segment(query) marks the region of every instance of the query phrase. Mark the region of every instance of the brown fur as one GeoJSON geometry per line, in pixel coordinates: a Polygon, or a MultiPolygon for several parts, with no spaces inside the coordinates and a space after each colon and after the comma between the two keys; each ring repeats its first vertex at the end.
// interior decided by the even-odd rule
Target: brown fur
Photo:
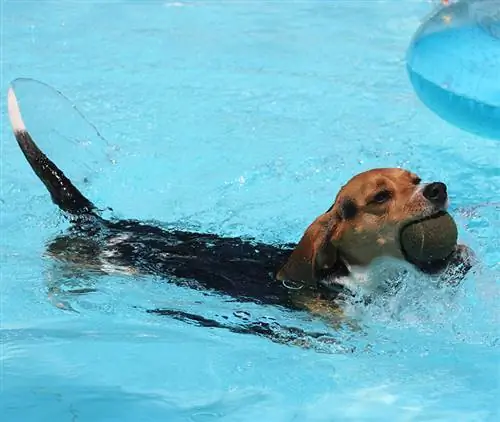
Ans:
{"type": "Polygon", "coordinates": [[[293,280],[313,284],[318,281],[319,270],[334,267],[338,259],[349,265],[367,266],[375,259],[384,255],[404,260],[399,241],[399,232],[404,225],[442,210],[431,203],[423,196],[419,177],[412,172],[397,168],[381,168],[367,171],[352,178],[339,192],[333,205],[328,211],[317,218],[307,229],[288,261],[277,274],[278,280],[293,280]],[[383,191],[390,195],[388,199],[382,203],[373,202],[376,195],[383,191]],[[343,207],[348,201],[355,210],[354,215],[346,215],[343,207]]]}

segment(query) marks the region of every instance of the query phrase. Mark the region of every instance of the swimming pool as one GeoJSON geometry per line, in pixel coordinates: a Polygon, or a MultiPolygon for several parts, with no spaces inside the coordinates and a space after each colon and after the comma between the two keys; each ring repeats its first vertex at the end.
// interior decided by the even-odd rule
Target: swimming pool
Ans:
{"type": "Polygon", "coordinates": [[[444,123],[418,102],[407,79],[404,60],[406,46],[430,4],[416,1],[382,2],[167,1],[43,2],[3,2],[2,140],[1,181],[1,342],[0,412],[3,421],[204,421],[358,421],[362,420],[435,421],[493,421],[499,417],[498,277],[500,268],[498,200],[500,188],[498,142],[477,138],[444,123]],[[269,307],[244,305],[182,289],[154,279],[139,280],[113,276],[98,279],[97,293],[75,296],[61,294],[58,298],[79,312],[62,311],[48,295],[48,287],[60,282],[53,262],[42,257],[45,243],[65,226],[61,218],[19,151],[6,120],[5,96],[9,82],[18,76],[33,77],[55,86],[73,100],[110,143],[117,146],[116,163],[93,175],[89,189],[98,203],[114,208],[116,216],[151,219],[223,233],[254,236],[265,241],[295,241],[312,218],[329,206],[339,186],[355,173],[371,167],[399,165],[413,169],[429,180],[445,180],[449,185],[452,209],[459,220],[461,237],[475,248],[484,265],[479,273],[469,278],[456,296],[432,290],[419,280],[389,302],[358,309],[365,330],[335,332],[309,317],[269,307]],[[320,343],[311,350],[277,344],[263,338],[203,327],[144,313],[153,305],[182,310],[218,320],[243,312],[270,323],[328,332],[337,342],[320,343]]]}

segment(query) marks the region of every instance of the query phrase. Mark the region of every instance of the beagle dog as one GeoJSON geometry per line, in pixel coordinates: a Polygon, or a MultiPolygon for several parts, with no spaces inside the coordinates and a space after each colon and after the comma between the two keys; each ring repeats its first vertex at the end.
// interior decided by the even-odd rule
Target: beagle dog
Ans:
{"type": "MultiPolygon", "coordinates": [[[[50,241],[46,251],[51,257],[77,267],[103,273],[118,271],[129,274],[153,275],[186,287],[211,291],[242,301],[279,305],[323,315],[336,312],[335,299],[351,293],[346,279],[352,279],[354,269],[368,268],[378,258],[389,257],[405,263],[409,261],[400,243],[400,230],[411,222],[431,217],[443,212],[447,207],[448,202],[446,185],[441,182],[422,184],[420,178],[412,172],[397,168],[375,169],[356,175],[341,189],[331,207],[313,221],[297,244],[271,245],[250,239],[222,237],[215,234],[168,229],[134,220],[111,220],[103,218],[96,206],[79,191],[57,166],[39,148],[25,127],[14,91],[10,88],[8,95],[9,115],[15,137],[27,161],[50,193],[52,200],[69,218],[72,224],[68,231],[50,241]]],[[[450,277],[462,278],[472,266],[472,254],[467,247],[460,245],[448,258],[435,262],[408,262],[421,272],[437,274],[451,273],[450,277]]]]}

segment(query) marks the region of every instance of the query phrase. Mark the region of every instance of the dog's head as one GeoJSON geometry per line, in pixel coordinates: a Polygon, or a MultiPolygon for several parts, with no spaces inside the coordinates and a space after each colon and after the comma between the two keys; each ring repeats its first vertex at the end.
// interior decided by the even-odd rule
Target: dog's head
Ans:
{"type": "Polygon", "coordinates": [[[400,230],[410,223],[444,211],[448,204],[447,188],[445,184],[440,182],[422,184],[420,178],[414,173],[398,168],[372,169],[357,175],[341,188],[332,206],[309,226],[287,262],[277,275],[279,280],[294,280],[309,283],[315,282],[325,274],[329,273],[342,263],[360,266],[368,266],[374,259],[385,256],[405,260],[400,241],[400,230]]]}

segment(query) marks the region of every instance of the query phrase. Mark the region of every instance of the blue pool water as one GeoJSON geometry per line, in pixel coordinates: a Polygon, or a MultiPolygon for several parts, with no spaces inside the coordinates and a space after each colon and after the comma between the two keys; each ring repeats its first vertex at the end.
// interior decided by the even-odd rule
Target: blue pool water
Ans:
{"type": "MultiPolygon", "coordinates": [[[[499,216],[500,166],[497,142],[467,134],[436,117],[415,97],[405,70],[405,49],[430,5],[424,1],[352,2],[196,1],[115,1],[101,2],[2,2],[2,76],[0,268],[1,343],[0,412],[2,422],[27,421],[272,421],[496,421],[499,416],[499,301],[500,247],[499,216]],[[245,305],[177,287],[157,279],[84,275],[73,281],[44,254],[44,245],[66,225],[15,145],[6,116],[6,94],[9,82],[20,76],[36,78],[54,86],[70,97],[113,147],[113,162],[84,168],[78,154],[69,152],[65,163],[90,176],[85,190],[99,205],[112,207],[116,216],[158,221],[226,234],[249,235],[268,242],[297,240],[308,223],[331,204],[339,186],[355,173],[376,166],[404,166],[417,172],[426,180],[445,180],[449,186],[452,210],[459,223],[460,237],[474,248],[483,264],[456,293],[432,289],[425,280],[411,279],[400,294],[368,306],[352,305],[363,330],[335,330],[308,316],[270,307],[245,305]],[[144,313],[144,309],[162,306],[233,323],[235,314],[244,312],[253,320],[328,333],[336,342],[315,341],[311,349],[277,344],[263,338],[203,327],[144,313]],[[73,295],[63,293],[72,285],[97,287],[96,293],[73,295]]],[[[29,125],[40,127],[55,119],[47,109],[29,125]]]]}

